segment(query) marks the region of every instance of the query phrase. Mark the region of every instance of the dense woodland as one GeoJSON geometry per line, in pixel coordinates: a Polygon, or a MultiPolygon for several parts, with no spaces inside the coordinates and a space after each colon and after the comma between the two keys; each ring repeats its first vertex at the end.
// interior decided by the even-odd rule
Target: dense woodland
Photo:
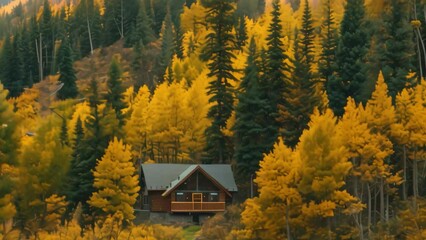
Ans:
{"type": "Polygon", "coordinates": [[[0,193],[0,235],[7,239],[179,239],[184,237],[179,227],[146,224],[135,226],[133,207],[138,206],[140,162],[172,163],[221,163],[232,164],[239,187],[237,202],[222,215],[217,215],[204,224],[201,231],[202,239],[426,239],[426,48],[423,40],[426,36],[426,2],[419,0],[238,0],[72,0],[68,1],[29,0],[25,1],[0,1],[0,193]],[[254,196],[250,196],[250,181],[253,177],[255,186],[254,196]]]}

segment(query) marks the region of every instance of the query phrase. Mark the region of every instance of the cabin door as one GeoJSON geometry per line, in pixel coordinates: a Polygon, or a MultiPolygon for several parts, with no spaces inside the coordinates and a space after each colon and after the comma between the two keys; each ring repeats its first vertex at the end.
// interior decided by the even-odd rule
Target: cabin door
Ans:
{"type": "Polygon", "coordinates": [[[193,210],[202,210],[202,193],[194,193],[192,194],[193,206],[193,210]]]}

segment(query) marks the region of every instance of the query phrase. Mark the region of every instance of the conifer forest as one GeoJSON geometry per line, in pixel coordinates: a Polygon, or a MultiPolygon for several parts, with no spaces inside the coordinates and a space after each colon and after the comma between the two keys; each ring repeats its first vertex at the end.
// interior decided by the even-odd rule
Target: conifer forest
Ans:
{"type": "Polygon", "coordinates": [[[65,240],[90,239],[123,239],[294,240],[299,239],[426,240],[426,0],[0,0],[0,239],[65,240]],[[141,220],[144,188],[141,164],[226,164],[231,166],[238,190],[223,212],[210,215],[205,221],[193,223],[141,220]]]}

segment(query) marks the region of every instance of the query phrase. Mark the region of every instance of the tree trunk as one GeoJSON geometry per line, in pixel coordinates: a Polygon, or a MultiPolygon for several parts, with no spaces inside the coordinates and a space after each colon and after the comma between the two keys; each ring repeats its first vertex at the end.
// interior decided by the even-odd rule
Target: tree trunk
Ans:
{"type": "Polygon", "coordinates": [[[371,230],[372,208],[372,203],[371,192],[370,185],[371,184],[367,183],[367,190],[368,200],[367,204],[368,214],[367,224],[368,232],[368,238],[370,239],[371,234],[371,230]]]}
{"type": "Polygon", "coordinates": [[[407,162],[406,149],[406,145],[403,145],[403,176],[402,195],[403,200],[406,200],[407,198],[407,162]]]}
{"type": "Polygon", "coordinates": [[[289,240],[291,240],[291,235],[289,221],[289,216],[288,205],[286,208],[286,222],[287,238],[289,240]]]}
{"type": "Polygon", "coordinates": [[[380,198],[379,202],[380,206],[380,216],[381,220],[385,220],[385,205],[384,188],[384,181],[382,177],[380,180],[380,187],[379,191],[380,198]]]}
{"type": "Polygon", "coordinates": [[[87,25],[89,37],[90,48],[91,50],[91,55],[93,55],[93,43],[91,34],[91,30],[89,22],[88,16],[86,16],[87,25]]]}

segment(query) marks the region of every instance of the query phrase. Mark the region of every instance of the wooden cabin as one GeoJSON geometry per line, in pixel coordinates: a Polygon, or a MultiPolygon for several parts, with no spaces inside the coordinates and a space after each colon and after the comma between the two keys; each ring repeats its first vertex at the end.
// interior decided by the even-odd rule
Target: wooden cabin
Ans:
{"type": "Polygon", "coordinates": [[[237,187],[234,178],[232,170],[230,165],[216,164],[209,165],[177,164],[142,164],[141,169],[141,181],[143,192],[143,209],[152,212],[183,213],[210,213],[223,212],[227,204],[232,203],[233,194],[237,191],[237,187]]]}

